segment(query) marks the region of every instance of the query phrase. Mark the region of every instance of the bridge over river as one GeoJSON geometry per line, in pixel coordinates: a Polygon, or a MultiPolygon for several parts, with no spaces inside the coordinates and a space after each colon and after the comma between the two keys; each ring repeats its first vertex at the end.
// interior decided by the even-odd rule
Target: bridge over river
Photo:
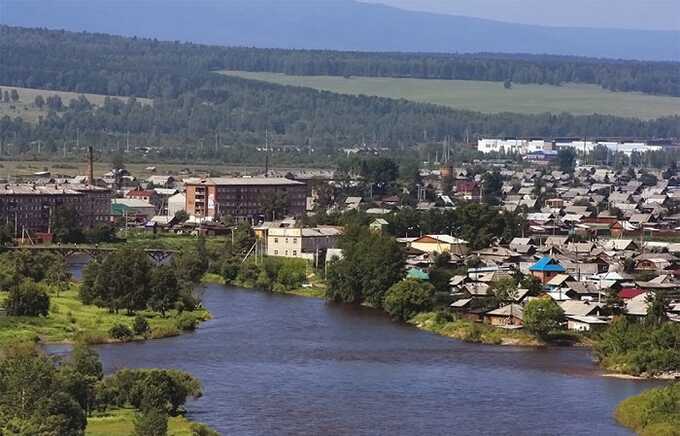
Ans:
{"type": "MultiPolygon", "coordinates": [[[[7,249],[16,251],[21,250],[36,251],[58,253],[65,257],[76,255],[85,255],[93,257],[98,257],[105,256],[120,249],[113,247],[100,247],[96,245],[63,244],[59,245],[27,245],[6,247],[7,249]]],[[[162,249],[156,249],[151,248],[142,250],[153,260],[158,263],[162,263],[179,252],[178,250],[162,249]]]]}

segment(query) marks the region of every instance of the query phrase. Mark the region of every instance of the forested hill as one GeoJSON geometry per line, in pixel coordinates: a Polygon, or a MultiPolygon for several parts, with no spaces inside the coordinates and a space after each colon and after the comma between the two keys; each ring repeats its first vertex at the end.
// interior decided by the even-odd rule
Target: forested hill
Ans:
{"type": "MultiPolygon", "coordinates": [[[[485,52],[552,54],[652,60],[680,60],[679,32],[533,26],[500,22],[475,18],[408,11],[392,7],[349,0],[142,0],[127,1],[107,0],[3,0],[0,4],[0,22],[10,25],[108,33],[213,44],[267,47],[371,51],[393,51],[458,53],[485,52]]],[[[611,0],[612,8],[616,7],[616,0],[611,0]]]]}
{"type": "Polygon", "coordinates": [[[161,91],[156,84],[145,84],[143,89],[131,88],[130,82],[106,80],[112,89],[102,89],[103,80],[96,80],[91,77],[94,71],[88,71],[87,84],[79,84],[80,77],[64,74],[60,68],[66,60],[61,58],[65,51],[85,62],[96,62],[100,65],[110,64],[111,73],[123,70],[143,57],[144,64],[161,72],[171,68],[193,74],[222,69],[307,75],[401,77],[494,81],[559,85],[568,82],[596,84],[613,91],[637,91],[651,94],[680,96],[680,62],[654,62],[622,61],[561,56],[488,54],[451,55],[443,54],[342,52],[322,50],[290,50],[211,46],[94,34],[53,31],[48,32],[4,26],[0,26],[1,46],[5,50],[3,66],[0,70],[0,80],[7,83],[26,79],[26,71],[30,70],[29,79],[36,84],[51,81],[53,85],[76,90],[77,86],[87,86],[90,91],[115,95],[158,96],[174,87],[180,92],[184,84],[164,84],[165,90],[161,91]],[[58,45],[61,49],[34,56],[41,44],[58,45]]]}
{"type": "Polygon", "coordinates": [[[247,145],[264,143],[265,131],[269,131],[275,143],[307,145],[332,150],[339,146],[352,145],[364,142],[389,147],[408,147],[421,142],[480,135],[523,136],[561,136],[574,135],[646,137],[680,137],[680,117],[671,117],[648,121],[602,116],[484,114],[383,98],[341,95],[302,88],[288,87],[218,75],[210,72],[224,67],[225,60],[240,53],[247,58],[249,51],[231,51],[205,46],[82,33],[1,27],[0,32],[0,88],[7,85],[44,89],[44,97],[50,97],[50,90],[58,90],[154,98],[154,105],[143,105],[131,99],[126,103],[111,98],[98,108],[81,99],[63,103],[50,100],[51,111],[36,124],[30,124],[17,117],[0,119],[0,143],[5,153],[9,150],[27,151],[33,141],[42,141],[43,150],[57,150],[78,136],[81,143],[91,143],[103,148],[112,147],[129,133],[136,144],[169,148],[169,154],[207,143],[247,145]]]}

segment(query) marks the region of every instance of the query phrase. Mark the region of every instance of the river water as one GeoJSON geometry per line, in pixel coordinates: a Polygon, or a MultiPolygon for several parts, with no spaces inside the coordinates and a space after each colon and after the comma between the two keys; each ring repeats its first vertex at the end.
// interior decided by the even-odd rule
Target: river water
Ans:
{"type": "Polygon", "coordinates": [[[601,377],[587,350],[576,348],[537,349],[466,344],[392,322],[379,311],[327,304],[322,301],[219,286],[207,286],[202,301],[214,316],[193,334],[163,340],[97,347],[108,372],[124,367],[158,367],[183,369],[202,380],[205,396],[188,404],[190,418],[207,423],[225,435],[526,435],[614,435],[631,433],[615,424],[611,414],[619,401],[654,385],[650,383],[601,377]]]}

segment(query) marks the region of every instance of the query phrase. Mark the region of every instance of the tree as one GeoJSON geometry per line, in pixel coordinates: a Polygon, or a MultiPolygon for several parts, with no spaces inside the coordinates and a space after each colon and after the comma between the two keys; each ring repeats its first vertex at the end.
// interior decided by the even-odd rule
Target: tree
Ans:
{"type": "Polygon", "coordinates": [[[11,99],[10,98],[10,94],[6,89],[3,94],[3,102],[6,103],[10,103],[11,99]]]}
{"type": "Polygon", "coordinates": [[[384,308],[393,318],[403,321],[407,321],[419,313],[430,310],[433,304],[434,288],[431,284],[412,279],[408,279],[395,284],[389,289],[385,295],[384,308]]]}
{"type": "Polygon", "coordinates": [[[184,210],[180,210],[175,213],[174,218],[176,222],[181,223],[185,222],[190,218],[189,214],[185,211],[184,210]]]}
{"type": "Polygon", "coordinates": [[[530,332],[541,338],[546,338],[550,332],[560,329],[564,318],[564,312],[561,307],[551,299],[545,298],[542,298],[529,301],[525,307],[523,316],[525,328],[530,332]]]}
{"type": "Polygon", "coordinates": [[[114,170],[118,170],[125,169],[125,164],[124,155],[121,153],[115,153],[112,158],[112,166],[114,170]]]}
{"type": "Polygon", "coordinates": [[[141,316],[142,315],[137,315],[133,322],[133,331],[135,335],[140,336],[145,336],[149,332],[150,328],[149,324],[145,317],[141,316]]]}
{"type": "Polygon", "coordinates": [[[135,419],[134,426],[134,436],[166,436],[168,431],[168,416],[167,411],[155,408],[151,408],[138,413],[135,419]]]}
{"type": "Polygon", "coordinates": [[[569,147],[559,149],[557,158],[559,167],[561,171],[568,173],[573,173],[574,171],[576,159],[576,154],[574,150],[569,147]]]}
{"type": "Polygon", "coordinates": [[[34,317],[41,316],[47,316],[49,312],[50,302],[49,295],[36,283],[29,279],[25,279],[19,284],[11,289],[4,305],[8,316],[30,316],[34,317]]]}
{"type": "Polygon", "coordinates": [[[343,251],[343,259],[332,261],[328,272],[326,298],[332,301],[356,304],[360,304],[365,301],[377,308],[382,307],[384,294],[392,285],[400,281],[403,276],[404,256],[398,243],[394,238],[370,231],[367,226],[353,226],[348,229],[339,242],[339,246],[343,251]]]}
{"type": "Polygon", "coordinates": [[[65,259],[61,256],[56,256],[47,269],[45,280],[49,286],[51,286],[56,292],[57,298],[61,292],[68,290],[71,278],[71,274],[68,269],[65,259]]]}
{"type": "Polygon", "coordinates": [[[286,192],[275,192],[267,191],[266,193],[262,193],[257,199],[259,207],[264,213],[265,220],[273,220],[284,218],[287,212],[288,201],[286,192]]]}
{"type": "Polygon", "coordinates": [[[647,314],[645,320],[645,324],[653,326],[659,326],[668,320],[668,316],[667,314],[669,306],[669,301],[670,299],[664,290],[657,290],[652,293],[649,293],[646,299],[647,307],[647,314]]]}
{"type": "Polygon", "coordinates": [[[504,303],[514,303],[518,294],[517,285],[514,279],[510,277],[503,278],[492,283],[489,289],[493,298],[493,306],[499,306],[504,303]]]}
{"type": "Polygon", "coordinates": [[[149,307],[153,310],[159,312],[164,317],[167,311],[171,309],[178,300],[180,295],[180,285],[174,268],[169,265],[163,265],[154,268],[151,274],[149,307]]]}
{"type": "Polygon", "coordinates": [[[497,170],[492,172],[488,172],[484,175],[482,183],[482,191],[483,199],[487,204],[492,205],[497,205],[500,201],[502,195],[502,191],[503,181],[501,174],[497,170]]]}
{"type": "Polygon", "coordinates": [[[520,281],[520,287],[529,291],[529,295],[533,296],[537,296],[539,294],[543,291],[543,285],[539,279],[532,275],[528,274],[522,277],[520,281]]]}
{"type": "Polygon", "coordinates": [[[65,207],[62,206],[54,208],[52,215],[52,231],[54,235],[54,240],[63,243],[81,243],[84,239],[77,210],[75,208],[65,207]]]}
{"type": "Polygon", "coordinates": [[[34,104],[38,109],[42,109],[45,105],[45,101],[42,95],[37,95],[34,100],[34,104]]]}
{"type": "Polygon", "coordinates": [[[223,262],[221,270],[221,274],[226,284],[233,282],[237,278],[239,273],[240,263],[238,259],[232,258],[228,258],[223,262]]]}

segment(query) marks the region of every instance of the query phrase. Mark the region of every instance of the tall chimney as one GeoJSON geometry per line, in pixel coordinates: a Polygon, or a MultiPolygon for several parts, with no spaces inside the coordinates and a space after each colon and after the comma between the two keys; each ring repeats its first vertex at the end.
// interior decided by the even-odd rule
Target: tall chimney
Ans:
{"type": "Polygon", "coordinates": [[[87,178],[87,183],[92,186],[96,185],[95,184],[94,174],[93,159],[93,147],[89,145],[88,150],[88,157],[87,178]]]}

